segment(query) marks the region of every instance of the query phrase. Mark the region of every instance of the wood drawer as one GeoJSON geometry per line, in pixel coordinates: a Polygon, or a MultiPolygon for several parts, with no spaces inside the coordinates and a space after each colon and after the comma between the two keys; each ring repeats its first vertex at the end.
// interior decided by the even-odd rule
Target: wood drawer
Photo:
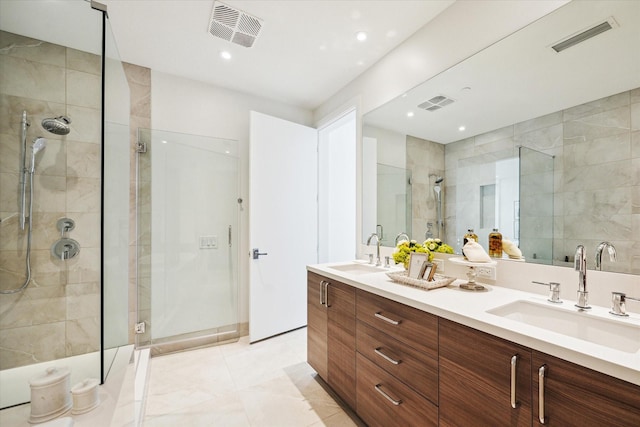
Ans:
{"type": "Polygon", "coordinates": [[[357,319],[362,321],[427,355],[433,358],[438,358],[438,317],[433,315],[362,290],[358,290],[356,302],[356,313],[357,319]]]}
{"type": "Polygon", "coordinates": [[[370,427],[380,426],[384,427],[393,426],[438,426],[438,408],[432,403],[363,356],[357,352],[356,359],[358,373],[356,389],[357,413],[370,427]],[[396,400],[396,405],[390,399],[396,400]],[[386,393],[388,398],[381,394],[386,393]]]}
{"type": "Polygon", "coordinates": [[[356,331],[356,346],[358,352],[415,390],[434,403],[438,404],[438,361],[381,332],[377,329],[359,320],[356,331]]]}

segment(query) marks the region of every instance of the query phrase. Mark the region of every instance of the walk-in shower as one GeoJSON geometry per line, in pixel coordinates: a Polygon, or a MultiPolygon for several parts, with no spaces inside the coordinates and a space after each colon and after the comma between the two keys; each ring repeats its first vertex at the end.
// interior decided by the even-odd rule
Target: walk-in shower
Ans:
{"type": "Polygon", "coordinates": [[[26,163],[27,155],[27,130],[30,125],[26,111],[23,111],[21,122],[21,134],[20,138],[21,152],[19,170],[20,168],[20,230],[26,230],[27,236],[27,245],[25,255],[25,268],[26,272],[24,282],[18,287],[6,290],[0,290],[0,294],[13,294],[23,291],[29,284],[31,280],[31,247],[33,227],[33,208],[34,186],[35,163],[37,154],[45,148],[47,143],[46,139],[42,137],[38,137],[33,140],[31,147],[31,157],[28,167],[26,163]],[[29,188],[27,205],[27,180],[29,188]]]}
{"type": "Polygon", "coordinates": [[[0,125],[0,321],[0,409],[28,402],[30,398],[29,380],[52,367],[67,366],[71,371],[71,385],[90,377],[104,379],[109,371],[114,372],[116,354],[130,352],[128,313],[130,163],[129,142],[130,92],[106,13],[95,8],[97,1],[51,0],[44,2],[0,1],[0,96],[3,105],[0,125]],[[56,242],[68,236],[82,244],[82,251],[74,257],[56,257],[52,250],[56,242]],[[71,231],[67,226],[63,237],[57,224],[61,218],[72,218],[77,226],[71,231]],[[51,16],[56,16],[57,25],[51,25],[51,16]]]}
{"type": "Polygon", "coordinates": [[[444,179],[442,176],[434,175],[429,175],[435,177],[434,188],[433,188],[436,207],[436,236],[442,239],[444,235],[445,230],[444,229],[443,209],[442,188],[441,184],[444,179]]]}

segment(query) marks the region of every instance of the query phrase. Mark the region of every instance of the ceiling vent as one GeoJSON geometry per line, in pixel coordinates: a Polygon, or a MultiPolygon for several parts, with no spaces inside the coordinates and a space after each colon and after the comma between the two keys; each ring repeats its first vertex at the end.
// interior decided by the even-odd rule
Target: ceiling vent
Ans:
{"type": "Polygon", "coordinates": [[[263,20],[223,3],[215,1],[209,27],[209,33],[214,36],[245,47],[252,47],[260,33],[264,21],[263,20]]]}
{"type": "Polygon", "coordinates": [[[438,110],[456,101],[452,99],[442,95],[438,95],[418,105],[418,108],[424,109],[428,111],[433,112],[438,110]]]}
{"type": "Polygon", "coordinates": [[[563,40],[550,47],[558,53],[569,48],[585,41],[607,31],[612,29],[617,26],[616,21],[611,17],[605,21],[595,25],[563,40]]]}

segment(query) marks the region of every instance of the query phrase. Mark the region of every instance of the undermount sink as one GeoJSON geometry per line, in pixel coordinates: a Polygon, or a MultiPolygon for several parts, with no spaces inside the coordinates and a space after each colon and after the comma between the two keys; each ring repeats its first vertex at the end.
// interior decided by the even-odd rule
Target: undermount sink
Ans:
{"type": "Polygon", "coordinates": [[[354,263],[335,265],[328,266],[329,268],[350,274],[367,274],[383,272],[384,271],[381,267],[377,267],[372,265],[352,262],[354,263]]]}
{"type": "Polygon", "coordinates": [[[549,306],[523,300],[519,300],[487,311],[487,313],[513,320],[557,333],[629,353],[635,353],[640,351],[640,325],[627,323],[623,320],[611,319],[597,317],[592,314],[558,306],[549,306]]]}

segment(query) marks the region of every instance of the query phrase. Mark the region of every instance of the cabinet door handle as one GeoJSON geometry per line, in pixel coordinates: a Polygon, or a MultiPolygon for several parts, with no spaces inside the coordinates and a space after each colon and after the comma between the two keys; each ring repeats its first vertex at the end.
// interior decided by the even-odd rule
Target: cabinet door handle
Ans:
{"type": "Polygon", "coordinates": [[[392,358],[385,354],[381,351],[381,347],[379,347],[374,349],[374,352],[389,362],[395,365],[396,365],[400,364],[401,360],[396,360],[392,358]]]}
{"type": "Polygon", "coordinates": [[[518,355],[514,355],[511,359],[511,407],[515,409],[518,406],[516,394],[517,384],[517,365],[518,355]]]}
{"type": "Polygon", "coordinates": [[[330,282],[326,281],[325,280],[324,287],[324,303],[326,307],[330,307],[329,301],[328,298],[328,287],[330,284],[330,282]]]}
{"type": "Polygon", "coordinates": [[[399,325],[401,322],[402,321],[397,321],[389,318],[381,314],[379,313],[381,312],[376,312],[374,316],[388,323],[395,325],[399,325]]]}
{"type": "Polygon", "coordinates": [[[399,406],[402,402],[402,400],[395,400],[381,389],[381,384],[378,384],[374,386],[375,390],[379,393],[394,405],[399,406]]]}
{"type": "Polygon", "coordinates": [[[325,281],[321,279],[320,284],[319,292],[320,298],[320,305],[324,305],[325,304],[324,299],[324,287],[325,281]]]}
{"type": "Polygon", "coordinates": [[[539,401],[539,420],[541,424],[545,424],[545,410],[544,391],[545,383],[546,365],[542,365],[539,369],[538,373],[539,379],[539,397],[538,395],[539,401]]]}

